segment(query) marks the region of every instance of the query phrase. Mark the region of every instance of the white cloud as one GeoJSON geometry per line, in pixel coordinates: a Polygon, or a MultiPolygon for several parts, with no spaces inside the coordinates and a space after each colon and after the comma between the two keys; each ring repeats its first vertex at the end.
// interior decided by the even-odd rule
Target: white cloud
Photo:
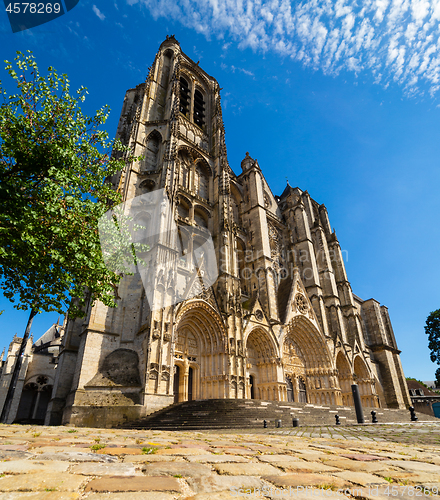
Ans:
{"type": "Polygon", "coordinates": [[[105,15],[95,6],[97,5],[93,5],[92,8],[94,12],[101,21],[103,21],[105,19],[105,15]]]}
{"type": "MultiPolygon", "coordinates": [[[[229,0],[125,0],[129,5],[142,4],[156,20],[161,17],[171,18],[206,36],[216,36],[225,40],[224,51],[233,40],[240,49],[250,48],[258,52],[273,51],[334,76],[344,70],[351,71],[356,74],[370,72],[374,80],[387,87],[391,81],[398,81],[408,95],[412,95],[424,85],[431,94],[439,89],[440,69],[440,58],[435,56],[440,50],[440,0],[229,0]]],[[[102,21],[106,17],[93,5],[93,10],[102,21]]]]}

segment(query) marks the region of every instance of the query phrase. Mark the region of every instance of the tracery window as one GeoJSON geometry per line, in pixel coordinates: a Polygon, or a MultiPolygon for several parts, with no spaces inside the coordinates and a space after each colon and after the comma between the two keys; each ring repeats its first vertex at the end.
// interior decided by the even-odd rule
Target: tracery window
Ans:
{"type": "Polygon", "coordinates": [[[188,166],[183,163],[181,163],[181,184],[184,188],[188,188],[188,183],[189,177],[188,166]]]}
{"type": "Polygon", "coordinates": [[[192,84],[188,77],[180,76],[180,106],[179,111],[196,125],[201,128],[203,128],[205,124],[205,98],[203,93],[200,88],[195,88],[195,84],[192,84]]]}
{"type": "Polygon", "coordinates": [[[208,199],[208,188],[209,184],[208,177],[205,172],[203,168],[200,164],[197,164],[195,171],[194,188],[196,192],[201,198],[208,199]]]}
{"type": "Polygon", "coordinates": [[[157,132],[153,132],[149,137],[147,143],[147,148],[145,154],[145,171],[153,171],[157,169],[158,165],[158,156],[160,141],[160,137],[157,132]]]}

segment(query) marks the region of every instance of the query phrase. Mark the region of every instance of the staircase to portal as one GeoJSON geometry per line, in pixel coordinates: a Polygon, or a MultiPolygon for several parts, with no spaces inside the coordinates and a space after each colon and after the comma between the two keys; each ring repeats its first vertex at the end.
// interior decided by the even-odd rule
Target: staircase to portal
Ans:
{"type": "MultiPolygon", "coordinates": [[[[304,403],[291,403],[250,399],[212,399],[208,400],[189,401],[174,404],[153,413],[141,419],[123,424],[120,428],[170,430],[248,429],[262,428],[265,419],[269,428],[274,428],[278,419],[283,427],[292,427],[293,419],[297,418],[300,426],[316,426],[335,425],[335,414],[339,416],[341,425],[349,425],[358,424],[354,407],[316,405],[304,403]]],[[[363,408],[365,423],[371,422],[371,411],[374,410],[379,423],[410,422],[410,411],[401,409],[363,408]]],[[[436,417],[418,413],[419,421],[440,421],[436,417]]]]}

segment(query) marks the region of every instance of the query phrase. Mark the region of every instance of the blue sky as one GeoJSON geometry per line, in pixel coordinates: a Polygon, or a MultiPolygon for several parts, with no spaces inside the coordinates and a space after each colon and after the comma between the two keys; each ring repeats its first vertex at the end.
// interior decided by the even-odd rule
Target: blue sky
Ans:
{"type": "MultiPolygon", "coordinates": [[[[61,18],[27,31],[12,34],[5,11],[0,13],[0,59],[13,60],[16,50],[32,50],[42,71],[51,66],[68,75],[74,89],[84,85],[90,90],[84,108],[89,114],[108,103],[112,110],[106,129],[114,136],[125,90],[143,82],[159,46],[167,34],[174,34],[187,54],[220,82],[229,162],[237,174],[246,151],[257,158],[274,194],[281,194],[288,178],[290,184],[309,191],[313,198],[327,206],[331,223],[348,258],[346,265],[353,292],[365,299],[373,297],[389,308],[406,375],[432,381],[436,367],[430,360],[424,326],[427,314],[440,307],[439,227],[440,199],[438,192],[440,181],[440,0],[289,1],[233,0],[80,0],[79,5],[61,18]]],[[[5,298],[0,298],[0,349],[7,347],[14,333],[23,334],[28,313],[14,310],[5,298]]],[[[58,315],[39,315],[34,321],[34,339],[41,335],[58,315]]],[[[7,90],[13,91],[3,65],[0,66],[0,78],[7,90]]]]}

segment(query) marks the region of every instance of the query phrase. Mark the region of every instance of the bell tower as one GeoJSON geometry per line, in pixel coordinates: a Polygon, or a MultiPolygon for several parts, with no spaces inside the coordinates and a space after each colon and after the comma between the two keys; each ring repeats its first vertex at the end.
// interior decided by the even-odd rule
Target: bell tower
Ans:
{"type": "MultiPolygon", "coordinates": [[[[90,419],[91,407],[111,403],[120,410],[106,408],[102,417],[108,426],[120,421],[122,406],[131,419],[172,403],[174,398],[197,391],[187,386],[193,370],[189,348],[181,345],[175,331],[176,315],[182,302],[201,293],[210,294],[210,306],[217,311],[216,321],[223,322],[217,298],[227,296],[223,309],[229,309],[229,293],[239,294],[239,281],[234,276],[234,240],[230,194],[230,177],[234,175],[228,164],[218,82],[185,54],[174,36],[169,36],[160,46],[145,82],[126,92],[116,136],[141,159],[128,165],[110,180],[121,193],[126,204],[147,194],[163,193],[167,214],[162,209],[134,220],[142,224],[154,218],[158,220],[160,235],[150,249],[147,260],[147,277],[137,274],[124,276],[119,287],[118,307],[111,309],[98,302],[90,309],[86,323],[71,322],[65,341],[71,349],[65,351],[66,369],[70,369],[71,390],[68,396],[67,385],[54,388],[60,405],[64,397],[66,402],[62,418],[59,412],[48,418],[48,423],[69,422],[85,425],[90,419]],[[125,372],[131,374],[129,378],[111,373],[114,360],[127,364],[125,372]],[[176,359],[183,362],[177,371],[183,379],[176,383],[176,359]],[[218,277],[215,292],[210,286],[218,277]],[[206,252],[207,242],[211,245],[210,252],[206,252]],[[170,223],[176,231],[169,231],[170,223]],[[117,392],[113,387],[116,379],[117,392]]],[[[226,332],[217,343],[218,349],[225,351],[229,345],[226,332]]],[[[188,346],[192,341],[192,336],[182,331],[181,336],[186,335],[188,346]]],[[[218,329],[227,331],[226,323],[218,329]]]]}

